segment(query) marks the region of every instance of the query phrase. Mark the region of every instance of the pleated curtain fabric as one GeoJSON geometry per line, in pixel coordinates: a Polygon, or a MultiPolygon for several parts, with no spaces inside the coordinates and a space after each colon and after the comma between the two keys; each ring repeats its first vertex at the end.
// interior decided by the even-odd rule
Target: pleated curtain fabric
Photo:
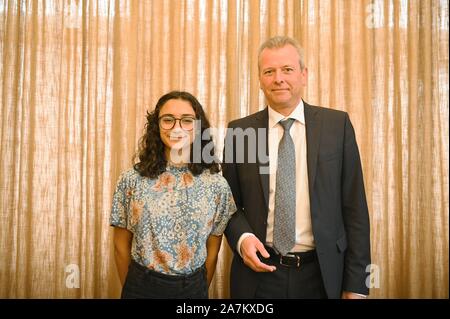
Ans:
{"type": "MultiPolygon", "coordinates": [[[[217,133],[216,144],[220,158],[227,123],[262,109],[266,106],[258,81],[258,47],[269,36],[286,35],[294,37],[304,46],[308,80],[303,99],[310,104],[347,111],[354,126],[361,156],[371,223],[372,266],[367,269],[372,274],[370,298],[448,298],[449,206],[448,180],[449,146],[448,1],[389,0],[333,1],[303,0],[195,0],[189,1],[141,0],[100,1],[90,0],[0,0],[0,298],[116,298],[121,292],[115,265],[109,217],[113,190],[120,172],[129,168],[144,128],[146,112],[152,110],[161,95],[175,89],[187,90],[197,96],[217,133]]],[[[210,298],[229,298],[229,275],[232,252],[224,239],[210,291],[210,298]]]]}

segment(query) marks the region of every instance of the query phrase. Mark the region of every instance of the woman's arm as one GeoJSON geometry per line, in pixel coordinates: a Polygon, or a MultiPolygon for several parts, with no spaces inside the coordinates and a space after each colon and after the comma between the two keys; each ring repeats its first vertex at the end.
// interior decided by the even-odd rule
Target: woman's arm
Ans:
{"type": "Polygon", "coordinates": [[[114,244],[115,260],[121,284],[124,285],[126,276],[128,271],[128,267],[130,263],[131,259],[131,246],[133,235],[130,231],[124,228],[114,227],[114,244]]]}
{"type": "Polygon", "coordinates": [[[207,252],[206,262],[207,278],[208,288],[212,280],[215,270],[217,262],[218,252],[219,252],[222,240],[222,236],[220,236],[210,235],[207,240],[206,244],[207,252]]]}

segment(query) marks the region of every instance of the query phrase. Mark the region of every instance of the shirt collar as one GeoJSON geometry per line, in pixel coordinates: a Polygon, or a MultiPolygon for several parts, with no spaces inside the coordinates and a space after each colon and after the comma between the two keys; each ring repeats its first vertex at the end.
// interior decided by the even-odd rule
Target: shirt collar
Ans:
{"type": "Polygon", "coordinates": [[[289,116],[287,117],[279,113],[273,109],[269,106],[268,105],[269,128],[273,128],[279,121],[288,118],[292,118],[298,121],[304,125],[305,125],[304,110],[304,104],[302,100],[301,99],[299,103],[297,106],[289,116]]]}

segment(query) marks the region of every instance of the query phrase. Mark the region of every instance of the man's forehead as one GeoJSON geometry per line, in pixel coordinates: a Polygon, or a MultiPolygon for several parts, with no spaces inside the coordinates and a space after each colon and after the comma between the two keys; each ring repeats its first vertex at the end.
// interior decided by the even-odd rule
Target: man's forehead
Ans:
{"type": "Polygon", "coordinates": [[[261,66],[263,69],[272,68],[278,68],[293,67],[297,67],[299,66],[299,62],[298,58],[292,57],[288,58],[284,58],[281,60],[272,59],[268,60],[262,59],[261,62],[261,66]]]}
{"type": "Polygon", "coordinates": [[[299,55],[296,49],[293,47],[289,45],[290,46],[286,46],[279,48],[266,48],[262,51],[260,56],[261,60],[263,60],[269,57],[278,56],[283,56],[284,59],[288,59],[290,58],[294,59],[298,59],[299,55]]]}

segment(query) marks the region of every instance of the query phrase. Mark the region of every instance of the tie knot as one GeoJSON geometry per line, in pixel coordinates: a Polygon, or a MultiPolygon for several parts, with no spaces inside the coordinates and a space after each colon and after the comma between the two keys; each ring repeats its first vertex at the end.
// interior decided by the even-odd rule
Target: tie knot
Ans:
{"type": "Polygon", "coordinates": [[[284,131],[289,131],[289,130],[291,127],[295,120],[296,119],[289,118],[285,120],[282,120],[278,123],[283,127],[284,131]]]}

